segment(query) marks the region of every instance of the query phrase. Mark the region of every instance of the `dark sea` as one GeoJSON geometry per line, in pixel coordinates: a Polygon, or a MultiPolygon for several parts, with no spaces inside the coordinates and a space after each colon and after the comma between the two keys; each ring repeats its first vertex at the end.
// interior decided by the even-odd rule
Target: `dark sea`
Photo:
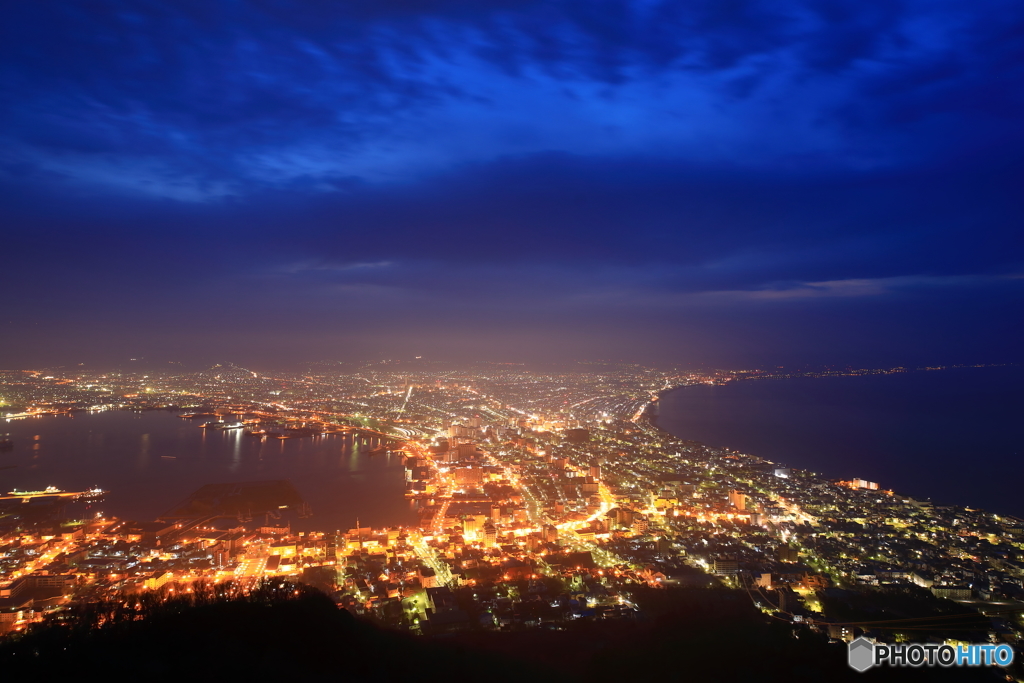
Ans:
{"type": "Polygon", "coordinates": [[[869,376],[738,381],[724,386],[690,386],[671,391],[661,399],[658,425],[676,436],[716,447],[726,447],[790,466],[810,470],[835,479],[863,478],[917,499],[930,499],[936,504],[959,504],[1024,518],[1024,367],[989,367],[949,369],[869,376]]]}
{"type": "Polygon", "coordinates": [[[39,490],[51,485],[72,492],[98,486],[111,492],[97,508],[107,514],[143,522],[156,518],[205,484],[289,479],[311,508],[313,516],[291,522],[296,530],[347,530],[359,522],[377,527],[417,523],[414,503],[404,497],[404,468],[400,455],[370,455],[367,451],[381,441],[347,434],[301,438],[264,440],[243,434],[241,430],[209,430],[198,427],[207,420],[184,419],[169,411],[114,411],[0,420],[0,435],[8,432],[15,445],[14,451],[0,453],[0,490],[39,490]]]}

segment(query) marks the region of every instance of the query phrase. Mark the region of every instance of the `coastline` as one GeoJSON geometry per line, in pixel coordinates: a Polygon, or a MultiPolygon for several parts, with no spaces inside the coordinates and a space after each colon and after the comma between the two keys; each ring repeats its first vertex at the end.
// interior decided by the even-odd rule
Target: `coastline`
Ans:
{"type": "Polygon", "coordinates": [[[916,371],[820,377],[787,377],[788,382],[745,382],[737,379],[724,386],[682,384],[660,391],[643,412],[643,421],[651,427],[683,441],[736,451],[784,466],[818,473],[830,480],[866,479],[917,498],[1024,517],[1024,506],[1011,482],[1024,475],[1024,431],[1015,425],[1021,404],[1018,388],[1024,380],[1024,369],[1018,364],[996,366],[947,368],[943,371],[916,371]]]}
{"type": "Polygon", "coordinates": [[[245,437],[237,430],[199,430],[197,421],[179,419],[172,411],[122,409],[38,416],[31,420],[19,420],[6,426],[18,447],[2,454],[4,463],[16,468],[7,472],[9,488],[42,489],[51,484],[72,492],[98,486],[109,491],[101,509],[124,519],[153,519],[205,485],[231,481],[290,480],[314,510],[314,517],[295,522],[295,529],[340,528],[358,516],[376,526],[405,523],[417,518],[404,497],[403,468],[396,458],[372,456],[369,451],[356,447],[357,435],[340,433],[313,438],[265,439],[245,437]]]}

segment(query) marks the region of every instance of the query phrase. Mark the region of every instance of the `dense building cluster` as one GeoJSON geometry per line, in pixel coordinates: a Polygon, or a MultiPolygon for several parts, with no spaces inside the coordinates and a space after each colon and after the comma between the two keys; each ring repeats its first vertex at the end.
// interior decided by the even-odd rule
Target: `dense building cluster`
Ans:
{"type": "MultiPolygon", "coordinates": [[[[1012,611],[1024,605],[1024,528],[1020,520],[977,510],[931,505],[861,480],[835,481],[756,457],[677,438],[655,426],[659,393],[684,384],[732,381],[736,373],[697,374],[600,363],[556,372],[493,364],[466,370],[380,364],[355,369],[315,366],[302,373],[261,374],[226,364],[201,372],[104,373],[29,371],[3,375],[2,395],[10,419],[52,411],[131,408],[188,410],[264,438],[287,438],[338,430],[366,430],[388,438],[388,449],[405,457],[406,496],[420,501],[420,523],[410,527],[293,533],[288,526],[254,526],[213,508],[150,522],[72,518],[47,492],[22,492],[0,510],[0,629],[17,629],[69,603],[147,592],[167,596],[212,584],[243,593],[270,576],[292,577],[327,590],[350,611],[395,627],[431,633],[467,629],[558,628],[568,620],[632,618],[629,586],[724,584],[745,591],[766,613],[849,640],[855,632],[836,617],[834,606],[857,596],[902,587],[990,614],[989,637],[1015,643],[1021,629],[1012,611]]],[[[899,632],[860,628],[880,641],[899,637],[899,632]]]]}

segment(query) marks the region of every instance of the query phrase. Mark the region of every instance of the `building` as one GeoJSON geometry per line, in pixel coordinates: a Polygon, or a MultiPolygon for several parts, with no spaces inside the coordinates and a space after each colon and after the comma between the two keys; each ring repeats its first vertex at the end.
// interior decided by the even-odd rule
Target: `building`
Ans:
{"type": "Polygon", "coordinates": [[[713,573],[717,575],[728,576],[735,576],[739,571],[739,566],[736,558],[726,557],[715,558],[713,562],[713,573]]]}
{"type": "Polygon", "coordinates": [[[587,443],[590,439],[590,433],[588,429],[576,428],[578,429],[567,429],[564,433],[566,438],[570,443],[579,444],[587,443]]]}

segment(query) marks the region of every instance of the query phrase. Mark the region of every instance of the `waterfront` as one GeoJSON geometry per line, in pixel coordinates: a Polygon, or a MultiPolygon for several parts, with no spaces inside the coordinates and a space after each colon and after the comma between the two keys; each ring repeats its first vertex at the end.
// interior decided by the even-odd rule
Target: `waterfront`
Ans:
{"type": "Polygon", "coordinates": [[[52,485],[67,490],[83,490],[97,485],[110,492],[98,509],[121,518],[148,520],[160,515],[200,487],[210,483],[289,479],[312,509],[312,516],[298,521],[294,526],[312,529],[344,529],[354,526],[357,516],[363,524],[379,526],[406,524],[418,519],[405,497],[402,458],[395,455],[367,455],[366,448],[378,445],[381,441],[345,434],[301,438],[260,440],[237,430],[210,430],[198,428],[205,420],[181,419],[175,412],[110,410],[96,413],[78,412],[67,415],[52,415],[5,422],[1,431],[10,434],[16,448],[0,455],[0,479],[0,489],[38,490],[52,485]]]}
{"type": "MultiPolygon", "coordinates": [[[[930,588],[932,597],[968,599],[983,605],[1024,604],[1023,522],[987,512],[890,496],[861,481],[836,482],[796,467],[784,474],[757,456],[687,441],[651,427],[644,417],[650,397],[674,385],[720,384],[750,372],[687,373],[607,364],[600,371],[539,373],[516,367],[486,367],[463,371],[390,369],[263,374],[227,364],[194,373],[7,372],[4,397],[14,417],[7,485],[20,488],[104,486],[114,491],[102,510],[121,519],[64,511],[54,501],[13,499],[3,511],[0,587],[8,587],[6,628],[23,629],[70,603],[139,592],[167,600],[209,582],[244,595],[269,578],[299,577],[331,591],[352,614],[426,635],[462,629],[507,630],[593,619],[635,619],[635,587],[658,587],[668,580],[741,587],[752,578],[787,601],[757,607],[831,637],[839,612],[818,600],[818,590],[831,586],[875,596],[874,587],[930,588]],[[279,439],[251,435],[258,430],[200,428],[211,414],[262,416],[268,434],[340,434],[279,439]],[[402,437],[407,458],[389,457],[352,433],[367,435],[366,422],[402,437]],[[434,596],[457,592],[465,605],[436,620],[434,596]],[[201,520],[222,511],[226,528],[208,528],[201,520]],[[551,594],[537,602],[529,589],[538,580],[551,594]],[[174,416],[181,405],[196,413],[194,421],[174,416]],[[269,480],[275,485],[238,487],[237,482],[269,480]],[[404,498],[398,492],[407,487],[421,507],[404,498]],[[307,517],[300,496],[313,505],[314,517],[307,517]],[[291,531],[280,521],[296,513],[291,531]],[[144,523],[166,511],[164,522],[144,523]]],[[[800,389],[800,412],[821,424],[831,410],[850,410],[848,397],[813,393],[814,385],[778,383],[800,389]]],[[[874,396],[872,406],[902,422],[919,420],[907,406],[923,397],[885,387],[889,405],[874,396]]],[[[949,404],[940,384],[927,390],[930,400],[949,404]]],[[[864,417],[855,430],[881,431],[864,417]]],[[[925,403],[922,409],[940,419],[942,411],[925,403]]],[[[934,622],[921,625],[944,638],[934,622]]]]}
{"type": "Polygon", "coordinates": [[[1024,474],[1024,427],[1021,419],[1024,367],[995,367],[991,368],[964,368],[864,376],[738,381],[723,386],[695,385],[668,392],[660,402],[658,425],[678,437],[695,440],[711,446],[731,448],[792,466],[809,469],[831,478],[860,477],[907,495],[931,499],[937,504],[958,504],[980,507],[993,512],[1024,516],[1024,502],[1020,495],[1020,482],[1024,474]]]}

